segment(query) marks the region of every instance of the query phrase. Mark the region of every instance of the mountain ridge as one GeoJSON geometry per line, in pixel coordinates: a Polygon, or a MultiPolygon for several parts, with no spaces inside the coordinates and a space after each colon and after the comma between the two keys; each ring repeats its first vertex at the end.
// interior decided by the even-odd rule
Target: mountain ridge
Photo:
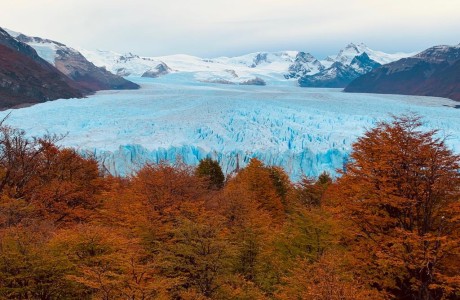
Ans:
{"type": "Polygon", "coordinates": [[[9,31],[15,39],[28,45],[35,49],[40,56],[47,61],[72,80],[76,82],[87,92],[94,92],[99,90],[122,89],[137,89],[139,86],[119,76],[113,74],[103,68],[97,67],[86,59],[80,52],[59,42],[44,38],[28,36],[24,34],[9,30],[9,31]]]}
{"type": "MultiPolygon", "coordinates": [[[[321,61],[306,51],[255,52],[239,56],[231,57],[202,58],[185,54],[151,57],[144,57],[132,53],[122,54],[111,51],[98,50],[92,51],[83,49],[79,50],[85,57],[99,67],[104,67],[116,74],[124,76],[140,76],[145,73],[159,68],[163,65],[171,69],[171,72],[195,72],[197,81],[224,83],[228,82],[236,84],[264,76],[281,80],[297,80],[302,87],[301,81],[303,77],[318,75],[316,79],[319,83],[315,86],[343,87],[353,79],[366,71],[376,63],[381,64],[413,55],[415,53],[402,53],[390,54],[373,50],[361,43],[357,45],[351,43],[339,51],[337,55],[329,57],[321,61]],[[336,61],[349,68],[348,72],[352,78],[342,78],[339,84],[332,82],[326,85],[322,80],[325,76],[324,72],[333,66],[336,61]],[[362,70],[364,66],[352,65],[354,58],[364,53],[368,54],[368,60],[373,60],[362,70]]],[[[328,73],[333,73],[329,69],[328,73]]]]}
{"type": "Polygon", "coordinates": [[[13,107],[19,107],[35,103],[62,98],[80,98],[85,95],[80,89],[79,85],[74,82],[46,61],[40,57],[36,51],[28,45],[18,41],[0,27],[0,108],[3,109],[13,107]]]}
{"type": "Polygon", "coordinates": [[[451,46],[441,45],[429,48],[411,57],[402,59],[382,66],[354,80],[345,88],[345,92],[397,94],[444,97],[460,101],[460,45],[451,46]]]}
{"type": "Polygon", "coordinates": [[[81,98],[87,95],[103,89],[135,89],[139,86],[121,77],[114,75],[102,68],[98,68],[77,51],[58,42],[37,37],[30,37],[17,32],[6,29],[0,28],[0,109],[21,107],[56,99],[81,98]]]}

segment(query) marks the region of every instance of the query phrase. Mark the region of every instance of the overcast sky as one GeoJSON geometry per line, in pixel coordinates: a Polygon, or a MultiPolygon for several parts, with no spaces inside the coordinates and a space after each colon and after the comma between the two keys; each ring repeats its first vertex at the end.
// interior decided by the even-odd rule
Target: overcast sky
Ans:
{"type": "Polygon", "coordinates": [[[0,0],[0,26],[31,35],[50,38],[74,47],[130,52],[148,56],[184,53],[205,57],[230,56],[259,51],[302,50],[320,57],[335,53],[349,42],[363,42],[373,49],[390,52],[422,50],[436,44],[460,44],[460,0],[165,0],[0,0]]]}

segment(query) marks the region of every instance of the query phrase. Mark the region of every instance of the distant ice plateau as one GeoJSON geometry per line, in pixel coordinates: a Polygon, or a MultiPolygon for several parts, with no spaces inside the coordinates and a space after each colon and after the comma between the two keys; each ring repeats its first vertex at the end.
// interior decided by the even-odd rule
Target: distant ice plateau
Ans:
{"type": "Polygon", "coordinates": [[[173,73],[156,79],[135,77],[128,78],[143,87],[139,90],[119,91],[103,91],[84,99],[57,100],[17,110],[0,112],[0,118],[11,112],[7,124],[26,130],[30,136],[42,135],[48,132],[67,135],[59,144],[74,148],[85,155],[95,155],[104,167],[114,174],[127,176],[147,162],[157,163],[161,161],[173,162],[180,160],[187,164],[196,165],[201,158],[210,157],[218,160],[224,171],[229,174],[238,166],[244,167],[252,157],[258,157],[267,164],[283,166],[294,180],[302,175],[316,176],[324,170],[336,175],[336,169],[342,169],[351,150],[351,145],[366,129],[374,126],[378,121],[389,119],[391,114],[398,115],[411,112],[424,116],[425,129],[440,129],[439,135],[447,138],[447,143],[455,152],[460,153],[460,110],[454,107],[459,103],[442,98],[390,95],[364,94],[348,94],[339,89],[300,88],[294,82],[274,80],[268,76],[261,76],[268,86],[220,85],[193,80],[198,76],[193,73],[173,73]]]}
{"type": "MultiPolygon", "coordinates": [[[[351,43],[339,51],[337,55],[332,55],[320,60],[316,58],[307,52],[299,51],[259,52],[232,57],[203,58],[182,54],[157,57],[145,57],[130,53],[122,54],[111,51],[79,49],[81,53],[90,61],[99,67],[103,67],[117,75],[124,76],[140,76],[147,73],[157,74],[158,68],[164,69],[168,67],[168,72],[194,73],[195,80],[209,83],[242,84],[250,84],[261,85],[260,76],[267,76],[274,80],[285,81],[285,80],[298,81],[300,85],[308,87],[343,87],[357,77],[370,71],[379,66],[417,53],[395,53],[391,54],[371,49],[362,43],[358,44],[351,43]]],[[[48,52],[54,52],[51,47],[48,52]]]]}

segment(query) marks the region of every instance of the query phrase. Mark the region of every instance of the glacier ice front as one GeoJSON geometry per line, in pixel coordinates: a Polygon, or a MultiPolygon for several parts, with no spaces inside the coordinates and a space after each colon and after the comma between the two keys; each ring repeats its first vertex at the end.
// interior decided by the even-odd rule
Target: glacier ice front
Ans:
{"type": "MultiPolygon", "coordinates": [[[[203,157],[211,157],[218,160],[226,173],[231,173],[237,166],[244,167],[252,157],[257,157],[270,165],[279,165],[285,168],[294,180],[302,175],[315,176],[325,170],[335,174],[335,170],[341,169],[349,154],[352,144],[367,128],[371,128],[379,121],[390,118],[390,114],[417,113],[424,117],[426,129],[440,128],[439,135],[448,137],[446,142],[456,153],[460,152],[460,110],[454,108],[457,103],[447,99],[428,97],[343,93],[338,89],[319,89],[299,88],[292,82],[271,82],[269,77],[262,78],[269,84],[262,86],[221,85],[194,81],[194,73],[174,73],[158,79],[129,77],[143,88],[139,90],[129,91],[104,91],[84,99],[59,100],[12,111],[7,124],[23,129],[32,136],[42,135],[48,132],[67,135],[60,143],[64,146],[73,147],[85,155],[95,155],[106,169],[114,174],[128,175],[147,162],[180,161],[195,166],[203,157]]],[[[10,111],[0,112],[1,118],[10,111]]]]}

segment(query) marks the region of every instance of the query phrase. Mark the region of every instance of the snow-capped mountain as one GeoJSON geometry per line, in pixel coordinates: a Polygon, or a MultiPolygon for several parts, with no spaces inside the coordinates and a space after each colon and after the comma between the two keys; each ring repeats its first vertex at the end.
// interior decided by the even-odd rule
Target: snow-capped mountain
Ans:
{"type": "Polygon", "coordinates": [[[325,67],[316,73],[299,76],[299,85],[303,87],[345,87],[352,81],[360,76],[369,72],[382,65],[413,55],[415,53],[400,53],[390,54],[379,51],[372,50],[363,43],[358,44],[350,43],[338,53],[335,57],[329,56],[320,63],[325,67]]]}
{"type": "Polygon", "coordinates": [[[319,86],[342,87],[358,76],[370,71],[377,66],[405,57],[411,56],[412,54],[401,53],[391,54],[373,50],[362,44],[349,44],[335,56],[330,56],[323,60],[319,60],[309,53],[300,51],[264,52],[257,52],[235,57],[222,57],[207,59],[186,55],[173,55],[157,57],[143,57],[132,53],[122,54],[110,51],[90,51],[82,49],[80,51],[85,57],[99,67],[104,67],[108,70],[121,76],[141,76],[145,74],[153,73],[159,76],[173,72],[190,72],[195,73],[195,79],[204,82],[235,84],[241,84],[265,78],[284,80],[301,79],[299,82],[301,86],[309,82],[309,86],[319,86]],[[171,69],[166,72],[157,72],[158,69],[171,69]]]}
{"type": "Polygon", "coordinates": [[[366,52],[363,52],[363,53],[359,55],[354,57],[349,66],[353,69],[357,71],[358,73],[363,74],[367,73],[378,67],[382,65],[382,64],[374,60],[372,60],[366,52]]]}
{"type": "Polygon", "coordinates": [[[160,63],[155,67],[154,68],[147,71],[142,75],[142,77],[146,77],[155,78],[169,74],[172,70],[164,63],[160,63]]]}
{"type": "Polygon", "coordinates": [[[265,85],[267,80],[297,80],[300,86],[311,87],[344,87],[353,80],[360,76],[369,72],[379,66],[413,55],[415,53],[400,53],[390,54],[371,49],[364,44],[349,44],[334,56],[328,56],[323,60],[319,60],[309,53],[301,51],[259,52],[233,57],[221,57],[208,59],[187,55],[172,55],[156,57],[145,57],[132,53],[122,54],[110,51],[89,51],[84,49],[76,50],[61,43],[36,37],[30,37],[14,31],[9,31],[10,35],[34,48],[40,56],[74,81],[78,82],[89,90],[135,88],[138,86],[120,77],[123,76],[150,77],[155,78],[176,72],[194,73],[194,78],[198,81],[223,84],[246,84],[265,85]]]}
{"type": "Polygon", "coordinates": [[[288,72],[285,76],[286,79],[293,78],[298,78],[302,76],[314,74],[318,73],[325,69],[324,65],[313,56],[310,53],[300,52],[296,56],[295,61],[289,67],[288,72]]]}
{"type": "Polygon", "coordinates": [[[358,78],[350,83],[345,90],[347,92],[360,92],[373,93],[396,94],[419,95],[445,97],[460,101],[460,45],[452,46],[447,46],[444,45],[432,47],[414,56],[396,61],[376,69],[358,78]]]}
{"type": "Polygon", "coordinates": [[[369,58],[378,63],[382,65],[416,54],[417,53],[402,53],[402,52],[391,54],[386,53],[379,51],[374,50],[369,48],[368,46],[363,43],[355,44],[350,42],[344,49],[340,50],[336,57],[335,57],[334,61],[343,63],[345,65],[349,65],[355,57],[365,53],[369,56],[369,58]]]}
{"type": "Polygon", "coordinates": [[[157,57],[144,57],[131,53],[125,54],[121,54],[111,51],[90,51],[82,49],[79,51],[89,60],[99,67],[104,67],[108,70],[121,76],[140,76],[153,70],[161,68],[168,68],[172,72],[178,72],[195,73],[195,79],[203,82],[226,83],[234,83],[239,84],[252,81],[259,77],[274,77],[282,80],[284,75],[292,64],[294,63],[298,52],[294,51],[289,51],[272,53],[264,52],[253,53],[236,57],[221,57],[210,59],[205,59],[194,56],[186,55],[173,55],[157,57]]]}
{"type": "Polygon", "coordinates": [[[134,89],[139,88],[139,86],[119,76],[113,74],[103,68],[97,67],[86,59],[81,53],[76,50],[61,43],[52,40],[29,36],[8,29],[7,32],[18,41],[26,44],[32,47],[38,54],[42,58],[55,67],[61,72],[72,80],[78,83],[82,88],[88,92],[92,92],[100,90],[115,89],[134,89]]]}
{"type": "Polygon", "coordinates": [[[318,73],[311,75],[306,75],[299,78],[298,82],[301,87],[325,87],[329,88],[344,87],[352,80],[362,75],[350,65],[345,65],[339,62],[334,62],[330,67],[318,73]]]}
{"type": "Polygon", "coordinates": [[[84,94],[79,85],[64,75],[52,65],[39,56],[35,50],[28,45],[17,40],[0,27],[0,109],[14,107],[18,108],[32,104],[63,98],[70,98],[83,97],[84,94]]]}
{"type": "Polygon", "coordinates": [[[364,52],[356,56],[348,63],[348,59],[334,62],[330,67],[324,69],[319,72],[312,75],[307,74],[300,77],[298,81],[300,86],[305,87],[330,87],[328,88],[344,87],[352,81],[360,76],[369,72],[382,65],[372,59],[364,52]]]}

